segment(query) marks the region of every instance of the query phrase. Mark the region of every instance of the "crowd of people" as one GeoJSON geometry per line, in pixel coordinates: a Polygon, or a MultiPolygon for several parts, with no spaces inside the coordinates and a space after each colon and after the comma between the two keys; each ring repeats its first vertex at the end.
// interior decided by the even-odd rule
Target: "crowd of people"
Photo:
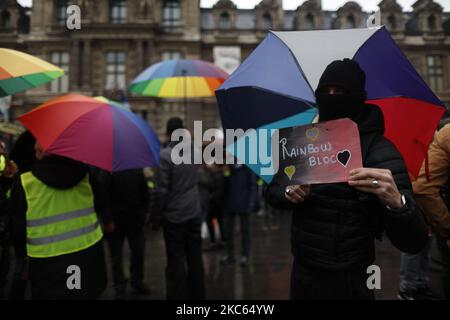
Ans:
{"type": "Polygon", "coordinates": [[[406,300],[436,299],[428,285],[431,237],[435,235],[443,266],[444,298],[450,298],[450,218],[449,209],[450,125],[442,125],[436,133],[418,179],[412,184],[401,155],[393,144],[385,138],[383,114],[376,105],[366,105],[365,74],[356,62],[346,59],[331,63],[322,75],[316,94],[320,122],[350,117],[359,127],[364,167],[351,171],[347,182],[312,185],[280,185],[276,181],[265,186],[249,168],[241,164],[225,165],[210,163],[201,165],[173,162],[172,151],[179,142],[169,139],[175,130],[184,129],[183,120],[172,117],[167,123],[167,141],[160,150],[160,167],[152,169],[136,169],[110,173],[67,158],[46,153],[29,131],[19,137],[9,152],[0,144],[0,294],[3,299],[24,299],[29,286],[32,299],[100,299],[107,284],[104,239],[107,244],[116,299],[124,299],[127,295],[128,282],[135,292],[148,296],[152,293],[145,281],[145,257],[146,225],[150,224],[155,231],[162,227],[166,252],[166,295],[169,300],[206,299],[203,253],[209,250],[224,250],[221,263],[224,267],[238,263],[247,269],[251,253],[251,216],[260,206],[260,196],[276,210],[292,211],[291,243],[294,260],[291,276],[290,299],[374,299],[374,291],[366,286],[367,268],[375,260],[375,240],[385,236],[401,251],[401,261],[399,298],[406,300]],[[68,266],[78,266],[82,271],[80,290],[72,290],[67,286],[68,266]],[[130,280],[125,276],[123,247],[126,239],[130,250],[130,280]],[[240,225],[240,257],[235,253],[236,219],[240,225]],[[206,247],[202,237],[202,223],[207,225],[209,243],[206,247]],[[8,273],[12,283],[9,292],[5,292],[8,273]],[[13,256],[15,268],[9,269],[13,256]]]}
{"type": "MultiPolygon", "coordinates": [[[[112,173],[67,158],[46,153],[36,141],[30,131],[20,135],[9,152],[3,146],[0,150],[4,164],[0,181],[2,198],[0,227],[1,237],[1,299],[26,299],[29,286],[32,299],[99,299],[107,285],[104,241],[109,249],[112,280],[116,299],[126,299],[128,285],[138,294],[151,295],[150,287],[145,283],[145,248],[147,224],[155,231],[162,227],[167,254],[166,282],[168,299],[206,299],[205,293],[202,255],[203,251],[221,249],[226,245],[227,253],[223,259],[224,266],[234,261],[233,235],[235,215],[240,215],[243,235],[242,266],[247,267],[250,250],[250,229],[249,215],[256,201],[256,177],[246,166],[203,165],[173,165],[171,158],[171,149],[176,144],[168,140],[162,147],[159,168],[134,169],[112,173]],[[67,266],[76,265],[83,271],[81,290],[67,290],[67,266]],[[130,280],[125,276],[123,247],[126,239],[128,243],[130,254],[130,280]],[[209,248],[202,248],[201,226],[204,221],[208,227],[209,248]],[[65,234],[65,238],[57,239],[56,235],[65,234]],[[6,287],[8,276],[11,280],[10,285],[6,287]]],[[[171,118],[167,124],[167,135],[169,139],[174,130],[184,128],[180,118],[171,118]]]]}

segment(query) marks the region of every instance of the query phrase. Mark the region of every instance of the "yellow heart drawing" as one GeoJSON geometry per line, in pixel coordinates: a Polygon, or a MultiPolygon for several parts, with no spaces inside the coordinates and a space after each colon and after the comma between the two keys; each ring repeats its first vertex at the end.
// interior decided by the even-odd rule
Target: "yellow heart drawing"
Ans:
{"type": "Polygon", "coordinates": [[[314,127],[310,128],[311,129],[306,130],[306,137],[311,140],[314,141],[319,137],[320,131],[318,128],[314,127]]]}
{"type": "Polygon", "coordinates": [[[296,171],[296,167],[292,165],[288,166],[284,168],[284,173],[288,176],[289,180],[292,180],[292,178],[294,175],[296,171]]]}

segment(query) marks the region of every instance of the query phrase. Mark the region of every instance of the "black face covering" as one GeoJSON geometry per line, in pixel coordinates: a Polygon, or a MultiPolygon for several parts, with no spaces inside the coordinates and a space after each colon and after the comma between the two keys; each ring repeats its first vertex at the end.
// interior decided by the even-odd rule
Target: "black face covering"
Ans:
{"type": "Polygon", "coordinates": [[[364,103],[366,99],[365,84],[365,74],[356,61],[348,59],[334,61],[328,65],[321,77],[316,92],[316,99],[319,112],[319,121],[325,121],[343,118],[349,118],[355,121],[362,112],[364,107],[364,103]],[[336,87],[341,89],[342,93],[338,94],[328,94],[327,88],[336,87]]]}
{"type": "Polygon", "coordinates": [[[321,93],[323,94],[318,94],[316,98],[319,110],[319,121],[326,121],[338,119],[343,118],[349,118],[356,121],[359,115],[362,111],[364,106],[364,98],[359,95],[349,94],[351,93],[339,94],[329,94],[321,93]]]}

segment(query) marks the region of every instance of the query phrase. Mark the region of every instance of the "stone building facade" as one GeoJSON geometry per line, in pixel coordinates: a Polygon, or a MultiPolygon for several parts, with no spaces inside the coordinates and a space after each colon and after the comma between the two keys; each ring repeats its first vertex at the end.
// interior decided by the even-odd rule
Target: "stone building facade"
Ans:
{"type": "MultiPolygon", "coordinates": [[[[238,9],[231,0],[220,0],[211,8],[200,8],[200,0],[33,0],[33,8],[24,8],[13,0],[0,0],[0,47],[13,48],[38,56],[65,69],[65,76],[47,85],[14,96],[12,100],[12,111],[15,116],[53,97],[69,92],[117,97],[121,90],[126,93],[126,88],[134,77],[152,63],[167,59],[200,59],[214,62],[231,71],[252,51],[265,36],[268,30],[303,30],[365,27],[367,18],[371,13],[364,12],[358,3],[349,1],[336,11],[322,10],[321,0],[309,0],[304,2],[295,10],[282,10],[282,0],[263,0],[251,10],[238,9]],[[81,10],[81,30],[68,30],[66,7],[72,4],[78,5],[81,10]]],[[[426,81],[446,104],[450,106],[450,12],[444,12],[442,7],[433,0],[416,0],[412,12],[404,12],[396,0],[382,0],[379,5],[381,12],[381,22],[387,26],[397,43],[426,81]]],[[[195,120],[203,120],[205,128],[220,126],[215,98],[189,100],[186,115],[183,101],[158,99],[133,95],[128,95],[128,100],[133,110],[149,121],[162,137],[166,120],[172,115],[187,116],[188,126],[195,120]]]]}

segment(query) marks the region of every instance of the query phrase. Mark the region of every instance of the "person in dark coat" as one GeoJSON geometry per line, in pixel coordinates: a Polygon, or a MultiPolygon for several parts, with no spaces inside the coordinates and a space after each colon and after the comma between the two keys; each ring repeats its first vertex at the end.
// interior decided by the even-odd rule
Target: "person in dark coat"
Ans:
{"type": "Polygon", "coordinates": [[[106,172],[102,173],[109,182],[103,182],[102,185],[109,185],[109,191],[111,195],[112,221],[106,221],[106,228],[112,262],[113,275],[116,299],[124,299],[126,294],[127,280],[125,277],[123,267],[123,246],[125,239],[128,239],[131,255],[130,273],[131,275],[131,285],[135,292],[141,294],[150,294],[150,290],[144,281],[145,247],[145,236],[144,227],[149,218],[149,193],[147,183],[142,169],[132,169],[114,173],[110,175],[106,172]]]}
{"type": "Polygon", "coordinates": [[[225,175],[224,177],[224,166],[222,165],[213,164],[213,165],[208,166],[208,170],[210,170],[211,178],[211,187],[209,196],[208,207],[207,224],[209,232],[211,236],[211,241],[216,243],[218,248],[222,247],[224,242],[224,235],[225,233],[223,217],[224,201],[225,175]],[[220,233],[220,239],[216,239],[213,223],[213,219],[216,219],[219,227],[220,233]]]}
{"type": "Polygon", "coordinates": [[[428,239],[426,226],[421,212],[417,206],[413,197],[411,183],[402,157],[394,145],[384,137],[384,117],[378,106],[365,104],[366,97],[365,86],[365,74],[356,61],[345,59],[330,64],[322,75],[316,93],[320,122],[348,117],[358,124],[364,167],[350,172],[348,183],[319,184],[308,186],[286,186],[273,182],[267,188],[265,196],[273,206],[293,210],[291,241],[294,260],[291,277],[291,299],[374,299],[374,292],[367,287],[366,283],[370,274],[366,274],[368,266],[372,265],[375,257],[374,240],[383,231],[387,234],[393,245],[403,252],[418,253],[426,244],[428,239]]]}
{"type": "Polygon", "coordinates": [[[225,184],[224,201],[225,237],[227,254],[221,260],[222,265],[234,264],[235,260],[234,236],[235,220],[238,216],[240,220],[241,240],[242,244],[241,257],[241,267],[247,267],[250,253],[251,240],[250,235],[250,215],[254,210],[257,198],[256,176],[249,168],[241,164],[229,165],[229,175],[225,184]]]}
{"type": "MultiPolygon", "coordinates": [[[[28,244],[30,244],[27,228],[28,214],[28,198],[25,192],[23,183],[21,179],[14,179],[11,191],[11,201],[13,213],[16,217],[14,226],[17,244],[23,247],[19,250],[28,254],[28,265],[32,299],[47,299],[51,300],[64,299],[98,299],[106,287],[106,266],[101,233],[96,222],[96,229],[86,229],[86,233],[80,236],[86,236],[88,230],[93,236],[91,241],[87,242],[84,249],[71,250],[71,252],[51,256],[41,257],[30,256],[28,244]],[[68,286],[70,273],[74,265],[80,269],[79,289],[68,286]]],[[[55,190],[55,194],[62,194],[61,191],[70,192],[76,188],[87,179],[92,191],[94,208],[97,215],[108,214],[109,208],[109,203],[103,189],[98,184],[93,176],[89,174],[89,167],[83,163],[64,157],[46,154],[37,143],[36,148],[37,161],[31,165],[30,171],[23,173],[22,175],[30,173],[39,184],[43,184],[51,190],[55,190]]],[[[38,227],[55,222],[43,221],[38,227]]],[[[54,244],[58,241],[54,238],[49,238],[54,244]]],[[[66,221],[66,217],[61,216],[61,220],[66,221]]],[[[44,204],[45,208],[52,206],[49,202],[48,206],[44,204]]],[[[90,220],[94,219],[86,215],[90,220]]],[[[54,201],[59,200],[53,197],[54,201]]]]}
{"type": "MultiPolygon", "coordinates": [[[[11,287],[11,291],[9,295],[9,300],[24,300],[28,282],[26,270],[25,271],[27,256],[25,248],[22,244],[21,234],[21,230],[18,235],[12,233],[11,237],[15,255],[15,268],[11,287]]],[[[14,180],[20,180],[20,174],[30,171],[32,166],[36,160],[35,151],[35,146],[36,140],[30,131],[26,131],[18,137],[11,150],[10,157],[17,165],[19,174],[14,176],[14,180]]],[[[16,215],[11,215],[12,224],[15,224],[17,217],[16,215]]],[[[17,230],[17,228],[13,228],[13,230],[17,230]]]]}
{"type": "MultiPolygon", "coordinates": [[[[175,164],[172,157],[172,152],[175,147],[179,147],[186,142],[186,148],[192,148],[192,142],[182,141],[171,141],[160,151],[160,166],[157,171],[155,177],[156,190],[154,211],[152,220],[163,227],[167,258],[166,277],[166,292],[168,300],[184,300],[188,299],[201,300],[205,298],[204,275],[202,253],[200,203],[198,185],[198,169],[196,165],[187,163],[175,164]]],[[[167,135],[169,139],[175,130],[183,128],[182,120],[178,118],[170,118],[167,124],[167,135]]]]}
{"type": "Polygon", "coordinates": [[[12,160],[8,160],[7,152],[3,141],[0,141],[0,300],[3,300],[5,296],[5,290],[10,267],[10,257],[11,235],[11,215],[10,204],[8,200],[7,193],[10,188],[12,182],[12,178],[17,171],[17,166],[12,160]]]}

